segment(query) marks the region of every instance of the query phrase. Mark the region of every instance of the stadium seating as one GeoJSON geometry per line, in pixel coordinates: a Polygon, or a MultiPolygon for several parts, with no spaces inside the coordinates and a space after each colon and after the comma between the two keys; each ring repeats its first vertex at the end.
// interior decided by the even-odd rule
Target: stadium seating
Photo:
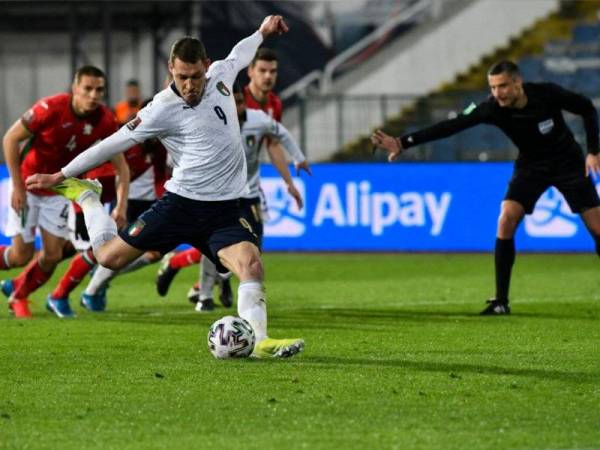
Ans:
{"type": "MultiPolygon", "coordinates": [[[[525,81],[538,82],[552,82],[590,97],[600,107],[600,25],[587,24],[574,27],[571,38],[566,40],[554,40],[547,43],[542,54],[523,56],[517,61],[525,81]]],[[[477,159],[484,160],[494,160],[511,159],[515,153],[515,147],[503,133],[493,127],[479,126],[465,131],[449,138],[429,144],[423,153],[426,159],[438,161],[467,160],[477,159]]],[[[469,92],[459,96],[453,95],[446,101],[452,105],[441,108],[444,114],[459,111],[476,98],[482,100],[488,93],[483,92],[469,92]]],[[[567,113],[564,117],[580,142],[585,143],[585,133],[580,119],[576,116],[567,113]]],[[[431,114],[431,117],[442,115],[439,111],[431,114]]],[[[418,123],[413,123],[412,128],[416,129],[420,127],[418,123]]],[[[435,104],[445,102],[437,98],[435,104]]]]}

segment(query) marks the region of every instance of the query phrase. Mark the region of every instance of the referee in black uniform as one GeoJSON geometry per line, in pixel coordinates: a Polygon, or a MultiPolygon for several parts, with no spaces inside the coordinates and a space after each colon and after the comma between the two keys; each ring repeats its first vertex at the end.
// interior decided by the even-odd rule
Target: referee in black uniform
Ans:
{"type": "Polygon", "coordinates": [[[517,64],[510,61],[502,61],[493,65],[488,72],[488,81],[492,96],[475,107],[467,109],[456,118],[442,121],[430,127],[396,138],[390,136],[379,130],[372,135],[371,140],[374,145],[387,151],[389,161],[395,160],[403,150],[413,146],[450,136],[460,131],[479,124],[497,125],[520,149],[502,206],[498,222],[495,252],[496,296],[488,301],[488,306],[482,311],[481,315],[502,315],[510,313],[508,294],[512,267],[515,259],[514,234],[524,215],[532,212],[537,200],[548,187],[555,186],[564,196],[573,212],[580,214],[596,244],[596,251],[600,256],[600,200],[590,176],[600,173],[598,116],[595,108],[588,98],[551,83],[523,83],[517,64]],[[584,159],[583,152],[564,120],[562,109],[582,117],[587,138],[587,155],[584,159]]]}

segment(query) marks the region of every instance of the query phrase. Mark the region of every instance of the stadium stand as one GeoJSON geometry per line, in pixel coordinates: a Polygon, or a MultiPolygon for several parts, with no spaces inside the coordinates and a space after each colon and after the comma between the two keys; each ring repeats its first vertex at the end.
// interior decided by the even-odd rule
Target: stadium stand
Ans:
{"type": "MultiPolygon", "coordinates": [[[[525,32],[523,36],[513,40],[508,48],[501,49],[487,56],[466,75],[459,75],[455,83],[417,101],[412,108],[405,109],[398,118],[390,121],[383,126],[398,133],[421,127],[459,112],[472,102],[482,101],[488,94],[484,75],[491,61],[505,58],[516,59],[525,81],[544,81],[556,83],[591,97],[595,105],[600,109],[600,24],[595,23],[600,6],[599,2],[586,2],[579,11],[565,8],[525,32]],[[553,30],[567,30],[562,37],[557,38],[553,30]],[[520,50],[519,42],[527,42],[520,50]]],[[[476,127],[439,142],[434,142],[401,156],[406,159],[441,161],[460,160],[511,160],[516,154],[516,149],[502,133],[492,127],[476,127]]],[[[368,140],[363,139],[356,143],[348,146],[335,153],[333,160],[342,161],[371,159],[368,140]]],[[[567,121],[574,131],[578,140],[584,142],[583,128],[579,119],[565,113],[567,121]]]]}

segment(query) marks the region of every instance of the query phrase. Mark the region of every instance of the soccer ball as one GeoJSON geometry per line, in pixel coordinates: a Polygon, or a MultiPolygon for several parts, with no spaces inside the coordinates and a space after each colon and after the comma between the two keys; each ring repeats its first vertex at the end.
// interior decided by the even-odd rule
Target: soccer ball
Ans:
{"type": "Polygon", "coordinates": [[[255,334],[250,324],[245,320],[239,317],[231,316],[225,316],[212,324],[209,330],[208,337],[208,347],[213,356],[218,359],[241,358],[248,357],[254,349],[255,343],[255,334]]]}

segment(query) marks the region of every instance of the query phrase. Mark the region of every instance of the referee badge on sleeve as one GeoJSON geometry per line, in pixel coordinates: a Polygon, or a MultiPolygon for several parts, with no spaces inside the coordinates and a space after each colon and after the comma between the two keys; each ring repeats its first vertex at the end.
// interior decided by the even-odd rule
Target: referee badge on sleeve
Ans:
{"type": "Polygon", "coordinates": [[[538,124],[538,128],[541,134],[545,135],[550,133],[553,129],[554,125],[553,119],[548,119],[539,123],[538,124]]]}

